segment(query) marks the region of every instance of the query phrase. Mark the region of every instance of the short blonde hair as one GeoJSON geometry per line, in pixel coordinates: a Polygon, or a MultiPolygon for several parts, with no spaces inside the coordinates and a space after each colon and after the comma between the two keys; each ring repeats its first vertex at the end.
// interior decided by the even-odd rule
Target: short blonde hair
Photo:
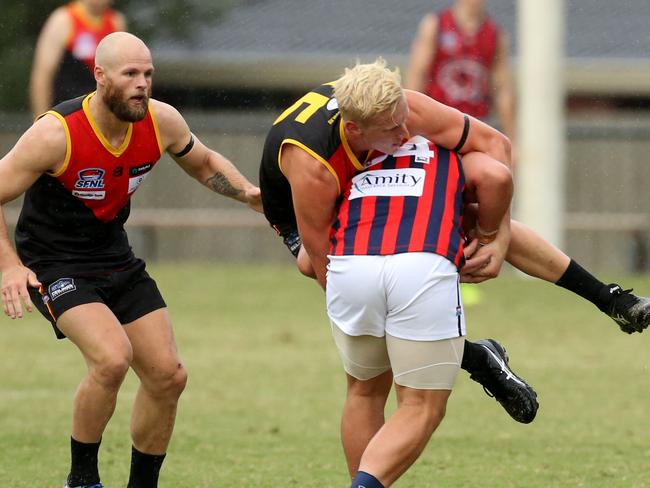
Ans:
{"type": "Polygon", "coordinates": [[[401,76],[397,68],[393,71],[387,68],[385,60],[380,57],[374,63],[366,64],[357,63],[353,68],[346,68],[343,76],[334,83],[334,96],[337,100],[339,109],[343,118],[365,125],[374,121],[378,116],[388,113],[393,114],[398,104],[403,98],[403,90],[401,86],[401,76]]]}

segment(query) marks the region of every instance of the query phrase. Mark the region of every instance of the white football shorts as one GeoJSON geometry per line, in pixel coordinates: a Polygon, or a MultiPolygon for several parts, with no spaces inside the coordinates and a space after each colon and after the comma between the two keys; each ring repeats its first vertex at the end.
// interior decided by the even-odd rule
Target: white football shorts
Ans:
{"type": "Polygon", "coordinates": [[[381,256],[329,256],[330,260],[327,273],[326,299],[328,315],[333,324],[347,334],[353,336],[368,335],[382,338],[387,334],[397,338],[415,341],[432,341],[466,336],[466,330],[464,313],[459,288],[459,275],[455,265],[447,259],[434,253],[418,252],[381,256]]]}

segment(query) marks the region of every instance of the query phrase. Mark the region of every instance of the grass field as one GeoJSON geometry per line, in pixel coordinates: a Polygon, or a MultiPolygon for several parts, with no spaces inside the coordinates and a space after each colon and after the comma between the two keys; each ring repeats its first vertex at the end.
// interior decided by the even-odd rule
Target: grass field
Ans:
{"type": "MultiPolygon", "coordinates": [[[[349,483],[338,438],[339,415],[344,395],[344,377],[330,336],[321,291],[290,267],[168,264],[150,267],[170,307],[179,346],[191,378],[181,400],[175,433],[161,476],[160,488],[207,487],[347,487],[349,483]]],[[[395,487],[650,487],[650,332],[628,337],[591,305],[556,287],[508,275],[482,286],[483,302],[467,310],[469,337],[497,337],[507,346],[513,368],[531,382],[538,391],[541,407],[532,425],[516,424],[463,373],[449,403],[447,416],[421,458],[395,487]]],[[[47,322],[36,314],[20,321],[0,319],[3,340],[0,346],[0,482],[7,487],[61,488],[68,468],[71,400],[84,368],[79,353],[67,342],[56,342],[47,322]]],[[[115,415],[104,436],[99,468],[106,488],[125,487],[130,455],[128,424],[136,383],[131,374],[122,390],[115,415]]],[[[650,277],[628,277],[623,283],[650,294],[650,277]]]]}

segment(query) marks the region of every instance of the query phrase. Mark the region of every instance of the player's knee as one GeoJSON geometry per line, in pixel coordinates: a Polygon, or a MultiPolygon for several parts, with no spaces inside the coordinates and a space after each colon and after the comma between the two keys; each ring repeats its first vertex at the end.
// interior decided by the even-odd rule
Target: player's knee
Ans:
{"type": "Polygon", "coordinates": [[[425,415],[426,422],[429,427],[434,428],[438,426],[441,422],[445,416],[446,412],[446,404],[435,404],[437,405],[427,407],[425,415]]]}
{"type": "Polygon", "coordinates": [[[418,422],[425,431],[433,432],[442,421],[446,413],[446,402],[437,397],[433,397],[428,392],[420,396],[412,397],[402,404],[411,408],[418,422]]]}
{"type": "Polygon", "coordinates": [[[90,373],[94,380],[106,388],[113,389],[118,389],[122,383],[127,373],[130,366],[130,358],[126,355],[115,355],[117,356],[107,358],[97,363],[91,367],[90,373]]]}
{"type": "Polygon", "coordinates": [[[381,401],[385,399],[389,392],[392,386],[392,371],[389,370],[377,376],[367,380],[361,380],[353,377],[348,374],[348,397],[351,398],[363,399],[367,401],[374,399],[381,401]]]}
{"type": "Polygon", "coordinates": [[[508,167],[504,165],[495,165],[492,171],[492,176],[494,181],[506,189],[513,187],[513,177],[512,170],[508,167]]]}
{"type": "Polygon", "coordinates": [[[152,394],[159,397],[167,397],[177,399],[185,389],[188,377],[187,372],[180,360],[172,365],[159,369],[156,374],[151,376],[143,381],[152,394]]]}
{"type": "Polygon", "coordinates": [[[185,388],[187,383],[188,376],[187,371],[182,364],[183,363],[178,363],[177,368],[170,382],[170,388],[177,397],[181,395],[185,388]]]}
{"type": "Polygon", "coordinates": [[[436,404],[434,405],[426,404],[420,409],[418,418],[419,418],[420,429],[424,437],[428,439],[442,422],[446,412],[446,405],[436,404]]]}

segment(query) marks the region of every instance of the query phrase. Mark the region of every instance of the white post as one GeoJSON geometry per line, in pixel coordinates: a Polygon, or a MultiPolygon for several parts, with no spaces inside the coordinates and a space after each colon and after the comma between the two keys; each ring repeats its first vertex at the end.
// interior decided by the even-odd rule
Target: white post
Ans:
{"type": "Polygon", "coordinates": [[[565,13],[564,0],[518,0],[518,124],[516,182],[516,218],[534,229],[552,243],[561,247],[563,243],[565,136],[565,87],[563,70],[565,13]]]}

